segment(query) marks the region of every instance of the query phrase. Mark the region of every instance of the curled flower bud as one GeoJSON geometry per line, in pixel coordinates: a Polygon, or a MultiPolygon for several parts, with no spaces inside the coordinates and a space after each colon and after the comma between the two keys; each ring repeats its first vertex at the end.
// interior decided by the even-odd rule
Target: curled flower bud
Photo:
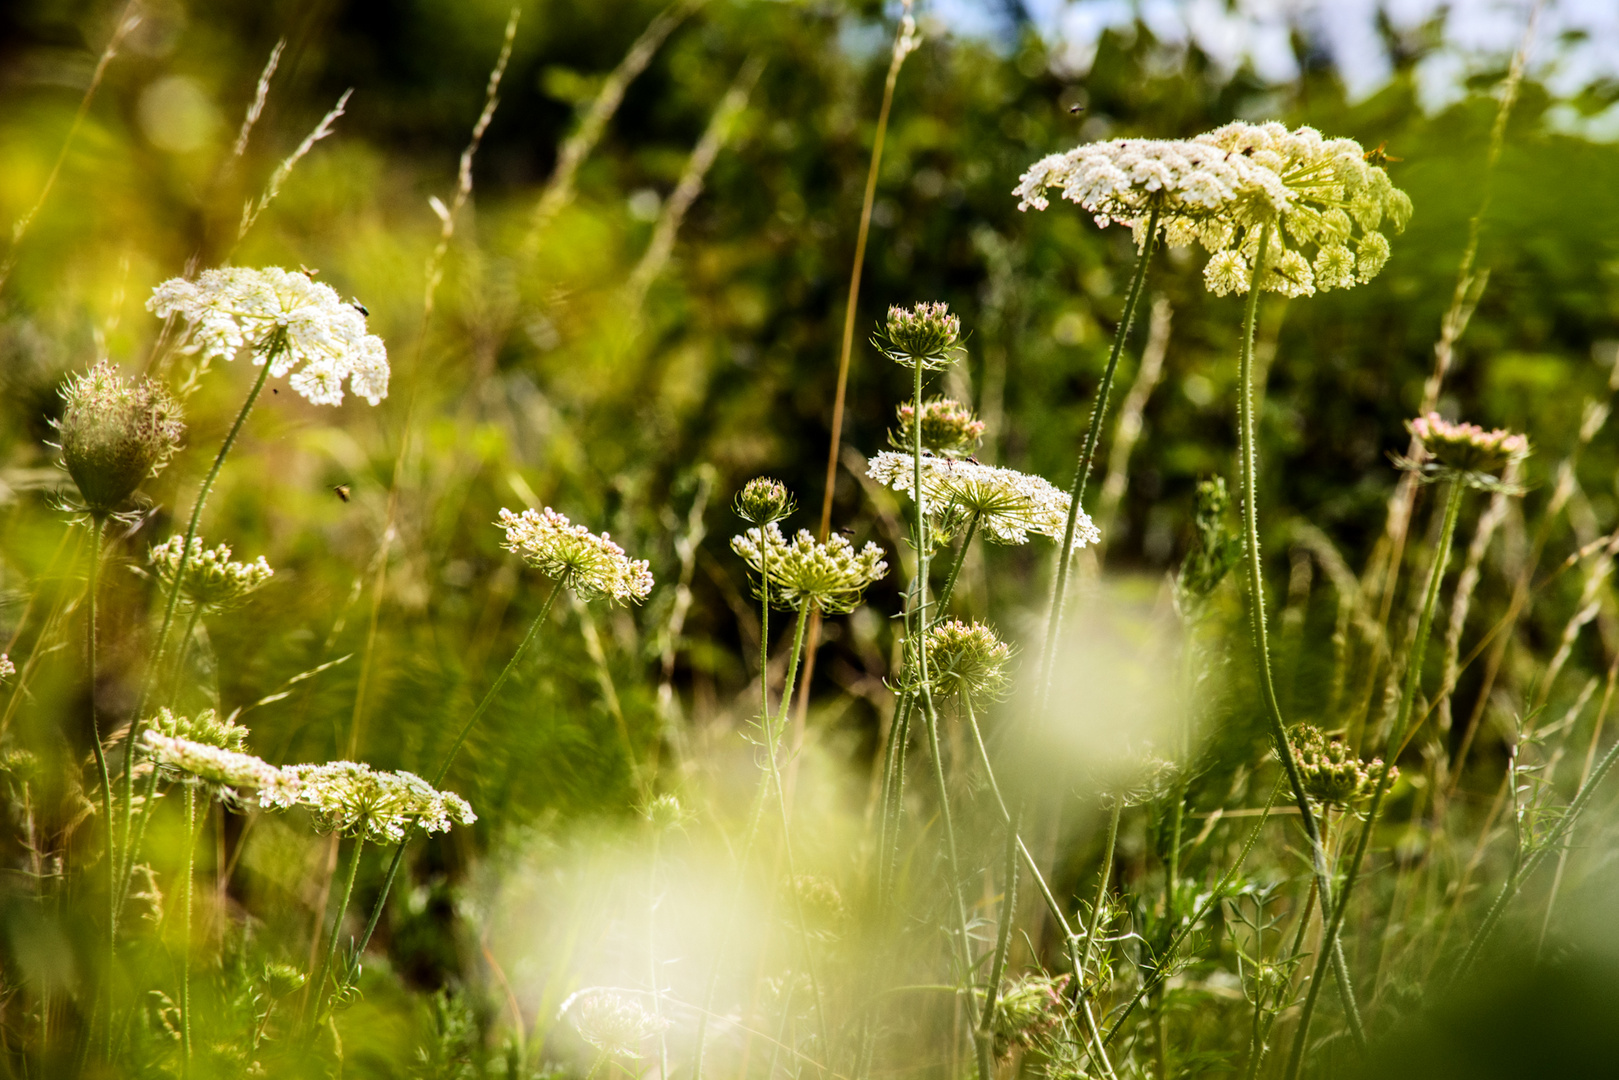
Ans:
{"type": "MultiPolygon", "coordinates": [[[[922,409],[921,442],[924,449],[948,456],[961,456],[974,450],[982,438],[986,425],[958,401],[946,398],[936,398],[924,402],[922,409]]],[[[901,449],[912,449],[915,445],[915,406],[907,402],[897,408],[899,431],[890,435],[890,444],[901,449]]]]}
{"type": "Polygon", "coordinates": [[[286,766],[282,771],[295,777],[299,784],[298,802],[309,809],[320,831],[360,836],[378,844],[405,840],[407,829],[414,823],[428,833],[449,831],[452,824],[469,825],[478,819],[466,801],[454,793],[437,790],[413,773],[375,771],[367,765],[342,760],[320,764],[286,766]]]}
{"type": "Polygon", "coordinates": [[[921,366],[929,370],[946,367],[956,359],[960,328],[959,318],[949,313],[947,304],[940,302],[924,302],[907,309],[893,305],[888,312],[884,334],[887,344],[877,346],[891,359],[907,367],[921,366]]]}
{"type": "Polygon", "coordinates": [[[1007,682],[1005,669],[1013,651],[989,626],[977,622],[967,623],[957,620],[949,620],[930,628],[926,635],[931,679],[943,694],[994,695],[1003,690],[1007,682]]]}
{"type": "Polygon", "coordinates": [[[143,480],[158,474],[173,454],[185,429],[180,408],[160,384],[150,379],[124,380],[109,361],[100,361],[87,373],[69,380],[60,392],[66,403],[63,417],[55,423],[63,462],[78,487],[84,508],[93,516],[104,517],[118,510],[135,492],[143,480]]]}
{"type": "MultiPolygon", "coordinates": [[[[1385,767],[1379,758],[1363,764],[1341,740],[1328,738],[1322,731],[1310,725],[1301,725],[1295,731],[1292,741],[1305,793],[1315,801],[1327,806],[1346,807],[1353,801],[1371,796],[1385,767]]],[[[1390,775],[1391,781],[1399,775],[1396,768],[1390,775]]]]}
{"type": "Polygon", "coordinates": [[[506,541],[501,545],[562,586],[572,589],[582,600],[605,598],[615,602],[644,600],[654,584],[647,560],[632,560],[606,533],[592,534],[583,525],[573,525],[567,517],[547,507],[543,511],[525,510],[521,515],[502,508],[498,524],[506,531],[506,541]]]}
{"type": "Polygon", "coordinates": [[[1478,425],[1445,421],[1436,411],[1407,422],[1407,428],[1420,444],[1428,460],[1417,463],[1396,455],[1395,465],[1430,480],[1452,479],[1481,490],[1503,490],[1513,494],[1517,489],[1499,479],[1498,474],[1510,464],[1527,456],[1531,450],[1527,436],[1502,429],[1487,431],[1478,425]]]}
{"type": "Polygon", "coordinates": [[[270,962],[265,964],[260,977],[267,993],[273,999],[285,998],[302,989],[307,981],[306,975],[294,966],[277,962],[270,962]]]}
{"type": "Polygon", "coordinates": [[[810,604],[823,613],[848,612],[858,604],[867,586],[885,576],[887,568],[882,549],[870,542],[858,551],[848,539],[834,532],[825,543],[818,543],[810,532],[801,529],[791,544],[775,523],[734,536],[730,546],[756,572],[767,576],[769,598],[783,609],[795,610],[810,604]]]}
{"type": "Polygon", "coordinates": [[[768,477],[759,477],[748,481],[736,498],[734,508],[738,516],[751,524],[761,526],[784,519],[792,514],[797,507],[787,487],[779,481],[768,477]]]}
{"type": "MultiPolygon", "coordinates": [[[[224,542],[211,550],[205,549],[201,537],[193,537],[180,590],[188,602],[205,611],[218,612],[234,608],[269,581],[274,572],[262,556],[250,564],[232,561],[232,549],[224,542]]],[[[172,588],[181,560],[185,539],[177,534],[164,543],[153,547],[148,555],[154,571],[165,587],[172,588]]]]}
{"type": "Polygon", "coordinates": [[[215,710],[207,709],[191,717],[178,716],[165,706],[151,719],[149,729],[167,737],[178,738],[230,751],[242,751],[250,729],[229,719],[220,720],[215,710]]]}
{"type": "Polygon", "coordinates": [[[608,1056],[639,1058],[645,1041],[668,1026],[665,1021],[626,996],[604,989],[593,989],[581,993],[564,1006],[564,1011],[571,1012],[572,1024],[585,1041],[608,1056]]]}

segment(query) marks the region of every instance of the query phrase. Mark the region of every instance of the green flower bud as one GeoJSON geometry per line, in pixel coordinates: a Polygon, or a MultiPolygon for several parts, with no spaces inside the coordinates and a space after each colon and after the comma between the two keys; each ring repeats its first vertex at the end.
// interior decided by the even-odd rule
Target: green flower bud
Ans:
{"type": "Polygon", "coordinates": [[[109,361],[101,361],[86,374],[70,379],[61,392],[67,404],[62,419],[56,422],[63,462],[78,487],[84,509],[96,517],[105,517],[120,509],[146,478],[157,475],[172,456],[185,430],[180,407],[160,384],[150,379],[124,380],[109,361]]]}
{"type": "Polygon", "coordinates": [[[781,520],[791,515],[796,509],[795,502],[785,485],[773,478],[759,477],[749,481],[735,499],[734,509],[738,516],[753,525],[762,526],[781,520]]]}
{"type": "Polygon", "coordinates": [[[960,318],[949,313],[947,305],[941,302],[917,303],[912,308],[890,307],[885,328],[887,347],[882,349],[890,358],[909,368],[919,364],[927,370],[945,367],[956,359],[956,348],[960,335],[960,318]]]}
{"type": "MultiPolygon", "coordinates": [[[[986,424],[959,402],[948,398],[936,398],[923,402],[921,439],[923,448],[946,456],[961,456],[972,452],[982,440],[986,424]]],[[[890,443],[900,449],[913,449],[915,444],[915,406],[908,403],[897,407],[899,432],[890,436],[890,443]]]]}

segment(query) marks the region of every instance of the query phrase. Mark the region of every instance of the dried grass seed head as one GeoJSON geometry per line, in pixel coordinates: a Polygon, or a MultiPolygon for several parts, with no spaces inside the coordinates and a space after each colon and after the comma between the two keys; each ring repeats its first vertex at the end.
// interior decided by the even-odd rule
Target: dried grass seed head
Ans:
{"type": "Polygon", "coordinates": [[[1407,422],[1407,429],[1419,442],[1426,457],[1418,463],[1397,455],[1394,460],[1398,468],[1417,473],[1426,480],[1454,480],[1480,490],[1518,492],[1517,488],[1502,481],[1499,475],[1507,466],[1526,457],[1531,449],[1527,436],[1502,429],[1487,430],[1470,423],[1445,421],[1436,411],[1407,422]]]}
{"type": "Polygon", "coordinates": [[[611,1057],[639,1058],[645,1041],[667,1027],[667,1021],[646,1010],[639,1003],[624,995],[605,989],[584,991],[572,1001],[569,1010],[572,1023],[578,1033],[587,1043],[611,1057]]]}
{"type": "Polygon", "coordinates": [[[870,541],[858,551],[848,539],[835,532],[822,544],[807,530],[800,530],[792,542],[787,541],[776,523],[754,528],[732,538],[731,547],[756,574],[767,574],[769,598],[779,607],[793,611],[809,604],[824,614],[852,611],[860,602],[866,587],[885,576],[888,567],[882,549],[870,541]]]}
{"type": "Polygon", "coordinates": [[[903,366],[913,368],[919,365],[925,370],[942,369],[959,358],[960,319],[949,312],[948,305],[942,302],[922,302],[909,307],[890,306],[881,336],[874,343],[886,356],[903,366]]]}
{"type": "Polygon", "coordinates": [[[309,809],[320,831],[362,837],[374,843],[401,842],[413,823],[428,833],[447,832],[453,824],[470,825],[478,819],[468,803],[455,793],[437,790],[412,772],[382,772],[362,763],[338,761],[325,763],[286,766],[284,770],[299,780],[298,802],[309,809]]]}
{"type": "Polygon", "coordinates": [[[943,694],[951,694],[995,696],[1004,691],[1008,682],[1006,668],[1012,656],[1012,648],[1000,639],[992,628],[982,623],[947,620],[930,628],[926,634],[931,679],[943,694]]]}
{"type": "MultiPolygon", "coordinates": [[[[275,572],[261,555],[256,561],[245,563],[232,560],[232,549],[224,542],[208,550],[200,537],[193,537],[181,587],[182,594],[188,602],[205,611],[220,612],[237,607],[272,578],[275,572]]],[[[166,588],[172,588],[184,547],[184,536],[176,535],[150,550],[149,557],[154,573],[166,588]]]]}
{"type": "MultiPolygon", "coordinates": [[[[954,399],[940,397],[924,401],[922,408],[921,435],[922,447],[934,453],[952,457],[967,455],[976,449],[983,436],[986,425],[971,410],[954,399]]],[[[914,448],[916,433],[915,426],[916,408],[911,402],[897,406],[898,431],[889,433],[890,445],[903,450],[914,448]]]]}
{"type": "Polygon", "coordinates": [[[112,364],[104,359],[84,374],[71,378],[60,392],[65,402],[64,414],[55,424],[63,463],[78,487],[84,509],[97,518],[119,511],[145,479],[156,476],[171,458],[185,432],[182,410],[162,385],[148,378],[124,379],[112,364]]]}
{"type": "Polygon", "coordinates": [[[733,507],[737,515],[752,525],[761,526],[785,519],[796,510],[796,503],[787,487],[779,481],[769,477],[757,477],[747,482],[737,496],[733,507]]]}
{"type": "Polygon", "coordinates": [[[390,373],[386,348],[380,337],[367,332],[366,317],[358,307],[307,274],[274,267],[258,269],[230,267],[203,271],[195,281],[175,277],[157,286],[146,307],[159,317],[178,317],[190,328],[187,349],[207,360],[217,357],[229,360],[246,348],[257,365],[270,364],[273,378],[288,377],[292,389],[316,405],[339,405],[344,398],[343,383],[375,407],[387,396],[390,373]]]}
{"type": "MultiPolygon", "coordinates": [[[[969,461],[924,455],[920,463],[924,510],[949,531],[960,518],[978,515],[978,526],[987,540],[1017,546],[1028,542],[1031,533],[1058,539],[1064,536],[1071,497],[1039,476],[969,461]]],[[[913,493],[916,459],[909,454],[883,450],[868,462],[868,476],[904,495],[913,493]]],[[[1100,534],[1087,514],[1080,510],[1076,518],[1075,541],[1076,549],[1100,541],[1100,534]]]]}
{"type": "Polygon", "coordinates": [[[574,591],[583,600],[603,598],[618,602],[645,600],[654,583],[647,560],[631,560],[606,532],[597,536],[583,526],[572,524],[567,517],[547,507],[540,511],[530,509],[518,514],[502,508],[498,523],[507,536],[502,546],[557,583],[574,591]]]}

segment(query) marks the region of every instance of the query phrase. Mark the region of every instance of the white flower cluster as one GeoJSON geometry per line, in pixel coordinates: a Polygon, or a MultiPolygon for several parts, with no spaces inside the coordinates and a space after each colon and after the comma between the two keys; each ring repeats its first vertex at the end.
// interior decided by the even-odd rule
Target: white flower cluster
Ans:
{"type": "MultiPolygon", "coordinates": [[[[999,543],[1018,545],[1027,543],[1031,533],[1062,539],[1072,498],[1039,476],[966,460],[924,455],[921,464],[924,511],[945,520],[976,514],[986,539],[999,543]]],[[[869,461],[868,476],[900,493],[911,494],[915,481],[915,458],[909,454],[883,450],[869,461]]],[[[1100,533],[1082,510],[1076,517],[1075,547],[1082,547],[1100,541],[1100,533]]]]}
{"type": "Polygon", "coordinates": [[[469,803],[454,793],[437,790],[413,773],[379,771],[360,763],[338,761],[321,764],[290,765],[283,769],[299,782],[298,802],[310,809],[320,830],[361,836],[375,843],[402,842],[413,823],[429,833],[449,831],[452,824],[469,825],[477,819],[469,803]]]}
{"type": "Polygon", "coordinates": [[[267,809],[287,809],[299,802],[301,785],[298,776],[290,770],[278,768],[253,755],[178,736],[168,735],[154,727],[142,732],[142,742],[149,757],[160,769],[218,786],[226,798],[243,799],[243,791],[250,791],[259,805],[267,809]]]}
{"type": "Polygon", "coordinates": [[[638,1057],[645,1040],[668,1026],[667,1021],[649,1012],[638,1003],[623,995],[604,989],[584,991],[571,1002],[571,1020],[576,1030],[585,1041],[609,1056],[638,1057]]]}
{"type": "MultiPolygon", "coordinates": [[[[239,604],[269,581],[274,572],[262,556],[250,564],[232,561],[232,550],[225,542],[210,550],[205,548],[201,537],[193,537],[182,583],[182,593],[192,604],[209,611],[224,611],[239,604]]],[[[172,588],[184,545],[184,537],[177,535],[150,550],[150,561],[156,575],[166,588],[172,588]]]]}
{"type": "Polygon", "coordinates": [[[808,530],[800,530],[792,543],[786,540],[777,524],[771,523],[762,530],[756,527],[732,538],[731,548],[746,561],[752,570],[768,578],[769,593],[773,601],[785,609],[797,609],[808,603],[824,613],[851,611],[860,601],[865,588],[885,575],[888,567],[881,548],[870,542],[858,551],[848,539],[834,532],[825,543],[818,543],[808,530]]]}
{"type": "Polygon", "coordinates": [[[16,672],[15,666],[6,653],[0,653],[0,680],[14,676],[16,672]]]}
{"type": "Polygon", "coordinates": [[[260,269],[229,267],[204,271],[195,282],[176,277],[158,285],[146,307],[160,317],[179,316],[190,328],[189,350],[210,358],[232,359],[244,348],[252,351],[255,365],[270,364],[273,377],[290,377],[291,388],[314,404],[337,405],[343,401],[343,382],[374,406],[387,396],[390,373],[386,349],[380,337],[367,332],[365,316],[355,304],[344,302],[336,291],[305,274],[272,267],[260,269]]]}
{"type": "Polygon", "coordinates": [[[1378,274],[1389,257],[1388,239],[1379,229],[1385,221],[1396,231],[1403,230],[1412,213],[1412,204],[1354,139],[1327,139],[1308,126],[1291,131],[1277,122],[1260,125],[1236,122],[1190,140],[1123,139],[1085,145],[1034,163],[1014,190],[1020,209],[1047,207],[1046,190],[1060,187],[1063,196],[1091,211],[1101,227],[1116,221],[1131,226],[1140,245],[1151,213],[1156,208],[1167,242],[1179,247],[1197,240],[1213,254],[1204,274],[1206,286],[1218,295],[1247,292],[1262,227],[1274,225],[1262,289],[1294,297],[1367,282],[1378,274]]]}
{"type": "Polygon", "coordinates": [[[525,510],[521,515],[502,508],[498,525],[506,531],[503,547],[519,556],[529,565],[573,591],[585,600],[605,597],[616,602],[645,600],[654,583],[647,560],[632,560],[606,533],[592,534],[583,525],[573,525],[567,517],[547,507],[543,511],[525,510]]]}

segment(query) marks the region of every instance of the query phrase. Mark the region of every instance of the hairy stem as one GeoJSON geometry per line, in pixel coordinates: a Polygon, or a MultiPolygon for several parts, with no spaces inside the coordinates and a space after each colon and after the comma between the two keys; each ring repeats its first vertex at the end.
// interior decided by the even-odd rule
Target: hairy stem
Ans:
{"type": "Polygon", "coordinates": [[[996,947],[988,982],[981,1024],[981,1043],[992,1047],[994,1038],[994,1020],[1000,986],[1006,971],[1012,928],[1016,915],[1016,897],[1019,849],[1019,831],[1024,807],[1020,804],[1011,821],[1007,823],[1004,865],[1004,895],[1001,907],[996,947]]]}
{"type": "MultiPolygon", "coordinates": [[[[1072,558],[1078,517],[1089,478],[1117,367],[1134,320],[1147,270],[1156,245],[1160,212],[1156,205],[1149,214],[1146,238],[1138,251],[1133,275],[1102,379],[1098,386],[1076,470],[1048,615],[1041,667],[1041,701],[1049,694],[1053,663],[1072,558]]],[[[921,416],[919,403],[917,417],[921,416]]]]}
{"type": "MultiPolygon", "coordinates": [[[[358,826],[345,877],[344,888],[335,913],[328,945],[316,976],[310,981],[310,990],[306,1006],[306,1025],[312,1025],[317,1021],[325,1003],[327,982],[335,961],[345,915],[352,895],[365,842],[366,822],[363,817],[358,826]]],[[[347,972],[344,977],[345,981],[351,975],[347,972]]]]}
{"type": "Polygon", "coordinates": [[[182,880],[183,898],[182,902],[183,940],[181,975],[181,999],[180,1003],[183,1051],[182,1077],[189,1075],[192,1052],[192,1011],[190,993],[190,967],[192,950],[195,852],[198,829],[196,807],[196,784],[188,782],[185,786],[185,809],[187,825],[184,874],[182,880]]]}
{"type": "Polygon", "coordinates": [[[111,777],[106,758],[96,701],[98,644],[97,621],[100,561],[105,529],[105,517],[97,516],[93,523],[87,590],[86,646],[90,713],[94,756],[101,785],[101,800],[105,838],[105,871],[108,896],[108,918],[106,932],[106,970],[103,978],[108,1008],[105,1051],[109,1052],[112,1027],[111,1010],[111,989],[116,960],[117,926],[120,906],[116,889],[115,852],[116,831],[113,826],[111,777]]]}

